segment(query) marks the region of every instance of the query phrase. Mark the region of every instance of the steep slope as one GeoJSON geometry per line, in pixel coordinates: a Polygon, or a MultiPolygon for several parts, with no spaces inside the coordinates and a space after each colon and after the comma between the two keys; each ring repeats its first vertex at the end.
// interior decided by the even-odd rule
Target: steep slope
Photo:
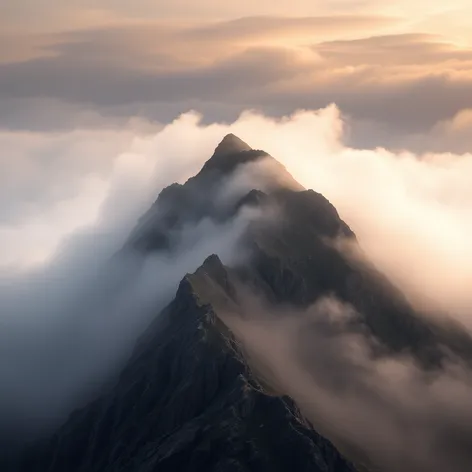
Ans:
{"type": "MultiPolygon", "coordinates": [[[[147,331],[112,392],[81,411],[74,413],[49,446],[24,464],[24,470],[59,471],[174,471],[231,470],[238,471],[267,470],[346,471],[353,470],[328,442],[299,422],[288,405],[279,399],[266,396],[249,386],[246,367],[233,352],[230,340],[221,333],[213,307],[207,303],[207,296],[221,295],[227,297],[231,290],[230,282],[224,280],[225,270],[216,257],[209,257],[196,274],[183,278],[174,300],[147,331]]],[[[222,306],[220,298],[215,304],[222,306]]]]}
{"type": "Polygon", "coordinates": [[[261,291],[263,296],[275,303],[289,303],[301,307],[309,306],[322,296],[333,295],[342,301],[349,303],[363,316],[361,321],[388,350],[413,352],[425,364],[439,364],[443,355],[443,346],[468,358],[472,358],[471,339],[455,326],[438,326],[421,319],[398,290],[366,260],[358,261],[337,247],[336,242],[351,243],[356,246],[355,235],[326,198],[312,190],[305,190],[280,163],[263,151],[254,150],[233,135],[227,135],[199,173],[183,185],[175,184],[165,189],[130,239],[126,248],[146,252],[165,249],[172,251],[189,225],[206,218],[221,221],[232,218],[245,206],[258,207],[264,215],[277,214],[272,218],[261,218],[251,223],[243,239],[242,245],[248,257],[238,271],[239,275],[261,291]],[[229,185],[243,180],[227,198],[229,185]]]}
{"type": "Polygon", "coordinates": [[[331,443],[305,424],[288,398],[280,396],[275,385],[265,381],[263,373],[250,370],[231,331],[222,321],[221,313],[234,312],[245,317],[243,295],[245,289],[276,306],[308,307],[324,296],[333,296],[353,306],[359,315],[355,322],[371,333],[386,352],[409,351],[428,368],[439,367],[444,355],[443,346],[472,358],[471,339],[454,328],[431,325],[421,319],[398,291],[372,267],[355,261],[336,247],[339,240],[355,243],[355,235],[339,216],[335,208],[321,195],[298,184],[280,163],[262,151],[254,150],[233,135],[227,135],[199,173],[183,185],[174,184],[165,189],[131,235],[123,250],[146,254],[163,251],[171,257],[192,225],[207,219],[218,222],[231,221],[250,209],[254,211],[238,244],[240,256],[232,267],[225,267],[217,256],[209,254],[195,274],[184,275],[173,300],[141,337],[133,354],[113,388],[85,408],[75,412],[51,440],[28,451],[18,469],[25,472],[190,471],[352,471],[354,467],[338,453],[331,443]]]}

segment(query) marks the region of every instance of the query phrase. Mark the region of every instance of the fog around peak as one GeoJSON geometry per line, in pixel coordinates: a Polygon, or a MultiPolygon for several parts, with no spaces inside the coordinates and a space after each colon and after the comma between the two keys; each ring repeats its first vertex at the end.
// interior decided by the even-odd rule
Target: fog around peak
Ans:
{"type": "MultiPolygon", "coordinates": [[[[232,132],[255,149],[263,149],[280,161],[299,183],[326,196],[356,233],[364,253],[405,292],[416,306],[452,317],[471,329],[472,253],[468,239],[472,226],[472,192],[468,176],[472,174],[472,155],[395,153],[384,149],[368,150],[346,147],[342,113],[335,105],[319,110],[298,112],[279,121],[248,110],[233,124],[203,124],[197,112],[186,113],[166,126],[136,125],[105,131],[81,130],[53,133],[0,132],[1,163],[0,248],[1,341],[7,354],[0,359],[0,383],[7,386],[0,398],[0,405],[13,419],[36,417],[38,423],[60,416],[86,391],[103,381],[125,358],[145,325],[172,296],[184,273],[196,269],[210,253],[217,253],[227,261],[239,255],[233,253],[235,238],[244,227],[245,219],[221,225],[206,221],[188,231],[198,242],[171,260],[156,258],[107,262],[125,241],[138,219],[150,207],[163,187],[196,174],[224,136],[232,132]],[[121,296],[115,296],[118,285],[121,296]]],[[[254,175],[266,171],[257,164],[246,166],[226,188],[228,196],[254,186],[254,175]]],[[[414,377],[416,369],[408,367],[405,375],[414,377]]],[[[428,383],[420,385],[429,392],[428,383]]]]}
{"type": "Polygon", "coordinates": [[[457,359],[448,361],[442,370],[427,373],[409,354],[397,354],[379,358],[372,355],[372,347],[376,342],[366,331],[358,330],[354,331],[349,323],[357,314],[353,307],[332,297],[326,297],[304,310],[287,307],[276,308],[255,295],[246,292],[244,300],[245,312],[251,315],[242,317],[223,311],[219,315],[235,336],[249,366],[257,378],[261,375],[265,385],[279,396],[290,396],[300,409],[302,416],[310,421],[318,432],[331,439],[338,448],[357,465],[365,466],[367,470],[380,470],[388,472],[444,471],[461,472],[470,468],[472,461],[470,434],[472,430],[471,398],[472,374],[469,367],[457,359]]]}

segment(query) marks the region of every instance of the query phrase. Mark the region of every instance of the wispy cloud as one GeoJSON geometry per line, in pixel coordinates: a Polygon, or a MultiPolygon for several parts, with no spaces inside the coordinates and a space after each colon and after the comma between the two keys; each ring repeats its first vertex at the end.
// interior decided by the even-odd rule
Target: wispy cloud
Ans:
{"type": "Polygon", "coordinates": [[[333,298],[324,298],[304,311],[287,307],[278,309],[246,293],[243,305],[247,316],[242,317],[230,312],[219,312],[220,317],[233,332],[252,371],[276,394],[290,396],[296,402],[302,413],[323,434],[332,439],[337,446],[358,465],[362,465],[371,470],[416,472],[421,470],[461,472],[471,466],[472,460],[470,449],[472,372],[460,362],[452,362],[441,371],[425,372],[409,356],[373,357],[371,347],[374,342],[366,333],[351,331],[349,321],[357,314],[353,308],[333,298]]]}
{"type": "MultiPolygon", "coordinates": [[[[2,273],[0,294],[2,307],[2,337],[9,354],[2,358],[2,383],[9,386],[2,398],[4,408],[30,418],[42,411],[46,416],[66,411],[94,381],[99,382],[120,365],[140,331],[157,312],[156,307],[172,296],[175,285],[186,272],[194,269],[213,251],[230,256],[237,227],[205,225],[194,230],[202,243],[172,262],[160,259],[100,269],[102,263],[118,249],[137,220],[155,198],[160,188],[174,181],[182,181],[197,171],[223,136],[232,131],[255,148],[264,149],[280,160],[303,185],[325,194],[357,234],[362,248],[372,261],[400,287],[417,307],[436,311],[435,316],[449,316],[470,328],[472,265],[469,241],[472,201],[468,176],[471,172],[472,159],[469,154],[415,155],[411,153],[396,154],[382,149],[373,150],[351,149],[343,141],[343,124],[339,110],[333,106],[323,110],[300,112],[279,121],[247,111],[235,123],[202,125],[198,114],[187,114],[163,128],[153,129],[151,124],[137,123],[124,130],[110,131],[105,141],[99,132],[81,131],[51,135],[12,133],[2,134],[6,160],[16,155],[15,163],[6,177],[16,186],[2,195],[0,238],[2,273]],[[15,270],[33,262],[39,253],[47,258],[33,272],[14,275],[15,270]],[[52,351],[56,360],[46,383],[41,373],[51,360],[52,351]],[[37,224],[49,227],[40,239],[37,224]],[[74,345],[69,339],[79,331],[83,334],[74,345]],[[85,318],[81,300],[89,299],[85,318]],[[122,288],[118,297],[113,294],[117,283],[122,288]],[[9,359],[16,358],[14,373],[9,359]],[[104,344],[101,337],[107,335],[109,342],[104,344]],[[57,351],[65,353],[58,362],[57,351]],[[31,382],[38,382],[38,388],[31,388],[31,382]],[[70,377],[61,375],[66,367],[70,377]]],[[[453,371],[431,386],[421,376],[420,391],[431,396],[431,406],[440,409],[450,401],[449,393],[440,393],[447,381],[460,397],[465,386],[453,371]]],[[[395,367],[391,367],[401,378],[406,377],[405,393],[418,374],[415,367],[395,367]]],[[[385,371],[369,364],[369,374],[362,382],[382,381],[385,371]]],[[[380,418],[387,429],[398,425],[389,410],[380,418]]],[[[420,437],[426,424],[424,408],[417,417],[420,437]]],[[[354,397],[343,406],[352,407],[365,399],[354,397]]],[[[402,389],[389,392],[402,402],[402,389]]],[[[367,418],[361,415],[354,419],[364,425],[367,418]]],[[[393,451],[403,451],[401,444],[392,444],[393,451]]],[[[411,411],[408,397],[403,412],[411,411]]],[[[444,413],[456,415],[457,411],[451,408],[444,413]]],[[[387,446],[383,443],[378,446],[385,452],[387,446]]],[[[309,396],[295,399],[309,401],[309,396]]]]}
{"type": "MultiPolygon", "coordinates": [[[[185,111],[195,107],[204,112],[208,121],[234,120],[243,109],[252,108],[273,116],[281,116],[299,108],[319,108],[335,102],[352,120],[354,145],[364,147],[384,145],[394,148],[411,147],[415,150],[439,151],[444,149],[434,136],[439,125],[472,106],[472,53],[470,48],[459,47],[440,35],[395,32],[395,22],[384,17],[340,16],[285,18],[281,17],[242,18],[237,20],[208,23],[159,21],[127,25],[121,24],[57,34],[10,36],[3,41],[9,48],[0,48],[0,102],[3,111],[0,123],[3,128],[56,130],[60,128],[110,126],[134,116],[166,123],[185,111]],[[190,52],[189,41],[195,46],[190,52]]],[[[459,152],[471,144],[465,136],[460,140],[448,140],[449,150],[459,152]]]]}

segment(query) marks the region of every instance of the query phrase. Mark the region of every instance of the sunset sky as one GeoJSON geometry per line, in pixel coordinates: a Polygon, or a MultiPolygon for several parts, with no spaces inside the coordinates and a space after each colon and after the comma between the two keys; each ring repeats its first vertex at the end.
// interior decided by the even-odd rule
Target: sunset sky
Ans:
{"type": "Polygon", "coordinates": [[[472,30],[468,21],[472,14],[472,3],[468,0],[434,1],[314,0],[270,0],[227,2],[212,0],[176,0],[169,2],[150,0],[72,0],[68,2],[53,0],[0,0],[0,126],[7,129],[45,131],[119,126],[132,116],[165,124],[190,108],[203,113],[205,121],[234,120],[244,109],[256,109],[270,116],[281,116],[300,108],[317,109],[335,102],[349,121],[349,142],[356,146],[406,148],[418,151],[466,151],[471,143],[472,110],[472,30]]]}
{"type": "MultiPolygon", "coordinates": [[[[378,171],[384,188],[372,187],[367,202],[377,202],[374,221],[392,199],[380,200],[376,192],[391,185],[393,194],[407,195],[402,189],[408,179],[428,194],[417,197],[431,205],[431,225],[437,224],[436,209],[457,217],[456,238],[466,241],[463,225],[472,206],[472,194],[465,170],[471,163],[472,135],[472,5],[470,0],[432,1],[316,0],[241,0],[232,3],[213,0],[134,1],[122,0],[0,0],[0,267],[43,260],[54,252],[60,241],[80,227],[103,219],[104,200],[131,188],[140,204],[128,215],[132,223],[164,185],[189,177],[209,156],[224,133],[242,129],[242,138],[280,158],[299,179],[314,176],[307,184],[324,193],[341,209],[363,207],[366,202],[356,199],[360,178],[346,159],[330,178],[316,179],[316,165],[332,166],[328,157],[356,149],[369,166],[363,177],[369,187],[378,171]],[[419,174],[400,160],[377,153],[375,160],[367,153],[380,147],[396,156],[405,150],[420,159],[429,153],[450,155],[448,167],[440,171],[431,166],[419,174]],[[308,120],[288,118],[276,125],[272,121],[304,109],[313,114],[308,120]],[[142,183],[155,167],[160,180],[142,183]],[[405,173],[401,180],[395,183],[393,176],[405,173]],[[298,164],[310,155],[307,167],[298,164]],[[461,206],[451,211],[451,200],[461,206]],[[146,199],[139,191],[149,188],[146,199]],[[174,170],[169,168],[168,160],[175,162],[174,170]],[[131,182],[123,182],[124,171],[131,182]]],[[[395,223],[411,229],[410,220],[395,223]]]]}
{"type": "MultiPolygon", "coordinates": [[[[255,149],[262,149],[281,162],[300,184],[325,196],[356,235],[363,252],[421,310],[428,309],[454,319],[472,333],[472,183],[472,0],[34,0],[0,0],[0,337],[0,346],[9,348],[0,355],[0,385],[9,387],[0,402],[0,411],[42,416],[63,413],[89,377],[108,372],[111,359],[130,347],[146,323],[146,306],[172,300],[181,277],[196,270],[210,253],[232,255],[238,228],[206,221],[192,228],[201,243],[186,247],[161,260],[152,253],[137,272],[124,267],[116,272],[109,259],[120,250],[141,216],[147,212],[163,188],[175,182],[183,183],[202,168],[226,133],[234,133],[255,149]],[[106,290],[119,280],[123,290],[118,298],[106,290]],[[61,360],[59,369],[49,372],[52,358],[61,360]],[[78,332],[84,334],[80,341],[67,341],[78,332]]],[[[457,399],[441,403],[426,389],[414,391],[413,403],[427,420],[449,414],[459,419],[457,399]]],[[[470,379],[467,375],[464,417],[470,431],[470,379]]],[[[405,418],[410,419],[410,409],[400,406],[405,418]]],[[[401,434],[398,441],[412,449],[409,444],[401,434]]]]}

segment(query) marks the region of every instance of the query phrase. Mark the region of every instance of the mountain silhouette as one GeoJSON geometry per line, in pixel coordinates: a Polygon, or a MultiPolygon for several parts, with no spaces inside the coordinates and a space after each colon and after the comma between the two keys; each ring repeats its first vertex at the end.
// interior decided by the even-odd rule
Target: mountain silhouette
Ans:
{"type": "Polygon", "coordinates": [[[340,245],[357,246],[356,236],[327,199],[317,192],[303,188],[278,161],[263,151],[255,150],[231,133],[225,137],[198,174],[183,184],[173,184],[163,190],[147,213],[141,218],[119,254],[165,253],[170,257],[178,251],[189,228],[207,220],[222,224],[242,219],[245,225],[234,250],[240,255],[233,264],[224,264],[217,252],[208,252],[194,274],[184,274],[172,301],[154,320],[137,342],[134,351],[113,387],[84,408],[76,410],[51,438],[27,449],[15,469],[22,472],[281,471],[339,472],[361,470],[359,456],[355,456],[356,467],[302,417],[293,401],[271,380],[270,374],[249,361],[229,325],[224,322],[226,312],[246,316],[247,294],[262,299],[269,306],[303,311],[325,297],[332,297],[352,307],[358,315],[351,321],[353,329],[370,333],[374,355],[409,353],[426,369],[439,369],[445,357],[444,346],[465,358],[472,358],[472,344],[468,336],[454,326],[436,325],[420,317],[397,288],[365,260],[359,260],[340,249],[340,245]]]}

